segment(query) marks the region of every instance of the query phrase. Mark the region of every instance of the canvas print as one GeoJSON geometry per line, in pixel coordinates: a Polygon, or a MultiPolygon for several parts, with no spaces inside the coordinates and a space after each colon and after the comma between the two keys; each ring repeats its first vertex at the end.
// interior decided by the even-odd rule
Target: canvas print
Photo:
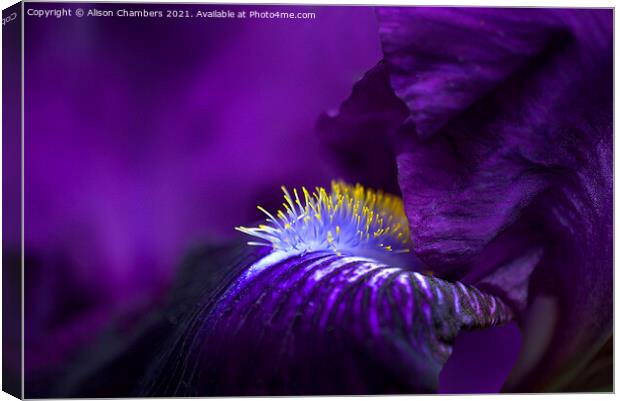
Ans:
{"type": "Polygon", "coordinates": [[[4,385],[24,389],[12,394],[29,398],[521,393],[613,392],[613,205],[613,9],[551,8],[104,3],[24,2],[3,12],[4,87],[3,178],[4,385]]]}

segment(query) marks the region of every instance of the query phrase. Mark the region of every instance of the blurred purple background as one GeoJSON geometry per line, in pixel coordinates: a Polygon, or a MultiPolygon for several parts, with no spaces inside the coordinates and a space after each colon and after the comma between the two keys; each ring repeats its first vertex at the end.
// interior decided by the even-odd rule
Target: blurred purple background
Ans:
{"type": "MultiPolygon", "coordinates": [[[[319,144],[314,129],[318,114],[337,107],[349,94],[353,83],[381,57],[373,7],[276,7],[270,9],[316,12],[315,20],[230,20],[171,18],[72,17],[57,19],[26,16],[25,43],[25,241],[27,250],[26,289],[26,371],[33,379],[86,344],[101,328],[118,317],[136,316],[161,300],[185,252],[194,245],[237,236],[232,227],[260,218],[255,205],[279,206],[280,185],[311,185],[328,183],[334,175],[321,160],[319,144]]],[[[262,7],[133,5],[117,6],[129,9],[256,9],[262,7]]],[[[29,4],[25,8],[59,8],[59,4],[29,4]]],[[[90,9],[93,5],[65,4],[61,7],[90,9]]],[[[97,10],[114,9],[116,4],[98,4],[97,10]]]]}

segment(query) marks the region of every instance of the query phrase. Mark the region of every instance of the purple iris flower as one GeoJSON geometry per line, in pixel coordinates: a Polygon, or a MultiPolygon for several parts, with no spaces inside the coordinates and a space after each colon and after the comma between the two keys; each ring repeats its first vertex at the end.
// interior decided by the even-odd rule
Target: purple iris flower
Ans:
{"type": "MultiPolygon", "coordinates": [[[[283,49],[272,38],[288,34],[291,25],[230,27],[230,49],[221,60],[180,57],[150,79],[167,78],[173,69],[190,74],[199,66],[218,73],[188,77],[187,86],[199,88],[178,99],[185,107],[161,114],[156,124],[142,121],[134,127],[116,127],[116,119],[90,137],[80,135],[82,120],[68,119],[59,125],[58,115],[70,114],[76,105],[40,100],[28,105],[40,118],[32,124],[32,160],[44,160],[51,142],[60,139],[92,152],[87,159],[68,151],[66,161],[28,169],[26,208],[42,215],[31,220],[29,246],[42,265],[77,266],[78,280],[50,287],[44,277],[30,292],[60,291],[70,285],[93,297],[74,326],[64,325],[54,355],[40,355],[47,338],[35,325],[26,364],[35,379],[93,334],[101,332],[120,309],[131,310],[116,327],[122,334],[105,336],[71,362],[62,378],[31,395],[125,396],[131,394],[161,396],[426,393],[458,391],[592,391],[609,389],[612,325],[612,10],[411,8],[379,7],[371,15],[359,7],[355,18],[369,22],[357,36],[338,42],[325,29],[306,27],[332,46],[334,55],[348,48],[347,57],[326,57],[332,47],[317,46],[310,54],[289,55],[300,46],[283,49]],[[300,133],[297,141],[287,141],[288,129],[344,92],[316,77],[314,100],[301,107],[292,100],[310,96],[294,83],[278,81],[288,68],[317,69],[325,79],[332,67],[350,71],[360,64],[370,66],[338,110],[318,117],[318,137],[336,172],[327,169],[310,136],[300,133]],[[63,236],[84,241],[85,253],[43,251],[54,220],[66,222],[66,215],[46,212],[45,206],[63,202],[42,182],[64,181],[75,156],[90,168],[73,173],[76,189],[62,196],[84,207],[79,214],[102,216],[103,240],[114,252],[80,234],[89,228],[67,223],[63,236]],[[268,72],[276,86],[251,88],[263,102],[250,101],[241,88],[256,82],[265,65],[240,63],[239,98],[209,97],[210,92],[229,93],[221,78],[241,53],[271,60],[282,69],[268,72]],[[222,117],[185,130],[237,133],[235,139],[216,137],[179,141],[177,124],[212,107],[222,117]],[[197,232],[210,244],[187,254],[166,308],[159,310],[149,303],[162,294],[172,266],[197,232]],[[498,354],[491,364],[496,374],[463,388],[468,372],[479,373],[476,358],[495,345],[498,354]],[[276,181],[299,183],[302,178],[310,188],[262,193],[276,181]],[[356,51],[348,45],[371,38],[378,33],[381,51],[356,51]],[[157,160],[157,168],[146,171],[125,154],[127,147],[139,149],[140,161],[157,160]],[[263,218],[244,208],[250,195],[260,192],[256,202],[266,199],[263,218]],[[139,138],[124,132],[154,132],[158,146],[143,148],[139,138]],[[119,267],[91,280],[92,260],[119,267]],[[163,182],[183,176],[176,190],[134,183],[163,182]],[[225,164],[236,186],[212,173],[225,164]],[[282,137],[266,135],[274,120],[282,125],[282,137]],[[236,143],[261,128],[241,150],[236,143]],[[235,41],[243,32],[247,28],[252,41],[235,41]],[[225,238],[235,225],[244,235],[225,238]],[[265,111],[280,110],[282,115],[263,118],[265,111]],[[100,146],[114,150],[109,155],[95,152],[100,146]],[[46,137],[50,124],[60,134],[46,137]],[[108,138],[107,131],[119,133],[116,142],[108,138]],[[247,169],[240,159],[262,168],[247,169]],[[321,188],[330,179],[344,179],[321,188]],[[161,210],[182,210],[168,216],[161,210]],[[320,56],[325,66],[311,63],[320,56]],[[126,228],[142,227],[138,235],[126,228]]],[[[133,56],[125,67],[100,67],[120,88],[100,88],[102,111],[147,113],[126,107],[137,104],[165,110],[177,86],[152,95],[132,73],[137,65],[146,70],[162,49],[144,44],[148,57],[133,56]],[[123,87],[149,98],[121,104],[123,87]]],[[[214,28],[191,22],[188,28],[169,28],[186,42],[200,47],[214,28]]],[[[127,35],[121,22],[98,22],[118,25],[115,37],[104,24],[108,47],[97,48],[114,61],[127,35]]],[[[51,98],[62,88],[44,77],[50,66],[30,62],[33,83],[51,98]]],[[[70,58],[61,56],[52,66],[72,77],[62,85],[81,88],[84,78],[70,58]]],[[[324,13],[324,26],[342,26],[351,8],[324,13]]],[[[161,28],[143,21],[144,38],[161,28]]],[[[56,309],[34,323],[58,321],[56,309]]],[[[77,25],[65,24],[58,35],[71,36],[77,25]]],[[[103,117],[84,115],[85,127],[103,117]]],[[[87,63],[89,43],[80,43],[87,63]]],[[[47,33],[44,25],[32,25],[35,32],[47,33]]],[[[167,51],[178,51],[176,43],[167,44],[167,51]]]]}
{"type": "Polygon", "coordinates": [[[607,352],[611,339],[612,260],[611,187],[612,12],[605,10],[464,9],[444,8],[377,8],[383,59],[358,82],[338,113],[323,116],[318,125],[323,139],[349,170],[346,178],[401,192],[404,201],[340,182],[314,191],[286,192],[280,212],[266,211],[266,224],[240,230],[259,240],[248,243],[269,248],[268,254],[248,264],[195,316],[193,325],[177,337],[176,346],[152,376],[151,394],[343,394],[434,392],[440,390],[439,377],[459,332],[517,321],[523,331],[522,354],[502,387],[509,392],[600,389],[611,371],[607,352]],[[393,251],[410,246],[415,258],[404,258],[393,251]]]}

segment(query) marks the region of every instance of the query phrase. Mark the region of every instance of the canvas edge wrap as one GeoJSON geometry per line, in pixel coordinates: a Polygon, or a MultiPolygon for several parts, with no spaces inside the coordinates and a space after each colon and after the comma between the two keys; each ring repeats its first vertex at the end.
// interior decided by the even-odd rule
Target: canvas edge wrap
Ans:
{"type": "Polygon", "coordinates": [[[2,338],[3,358],[2,391],[18,398],[23,398],[23,311],[22,307],[23,285],[23,220],[22,207],[23,203],[22,180],[23,176],[22,99],[22,45],[23,3],[19,2],[3,10],[2,15],[2,28],[3,32],[2,49],[3,54],[2,77],[3,81],[2,124],[3,179],[2,184],[3,198],[2,249],[2,276],[3,280],[2,313],[3,327],[2,338]]]}

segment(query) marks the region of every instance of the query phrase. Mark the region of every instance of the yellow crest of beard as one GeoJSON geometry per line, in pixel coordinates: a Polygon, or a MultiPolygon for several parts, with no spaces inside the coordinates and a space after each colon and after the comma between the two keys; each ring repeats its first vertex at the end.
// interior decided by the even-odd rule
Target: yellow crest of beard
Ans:
{"type": "Polygon", "coordinates": [[[284,198],[283,209],[276,212],[275,216],[260,206],[258,207],[267,217],[265,223],[254,227],[236,227],[237,230],[261,240],[247,242],[251,245],[264,246],[272,246],[274,250],[282,250],[286,252],[325,251],[332,251],[339,255],[343,252],[358,252],[362,250],[401,253],[409,251],[408,246],[410,239],[408,223],[401,198],[384,192],[365,188],[361,184],[350,185],[340,181],[332,181],[330,191],[318,186],[311,194],[304,186],[299,192],[295,188],[292,194],[283,186],[284,198]]]}

